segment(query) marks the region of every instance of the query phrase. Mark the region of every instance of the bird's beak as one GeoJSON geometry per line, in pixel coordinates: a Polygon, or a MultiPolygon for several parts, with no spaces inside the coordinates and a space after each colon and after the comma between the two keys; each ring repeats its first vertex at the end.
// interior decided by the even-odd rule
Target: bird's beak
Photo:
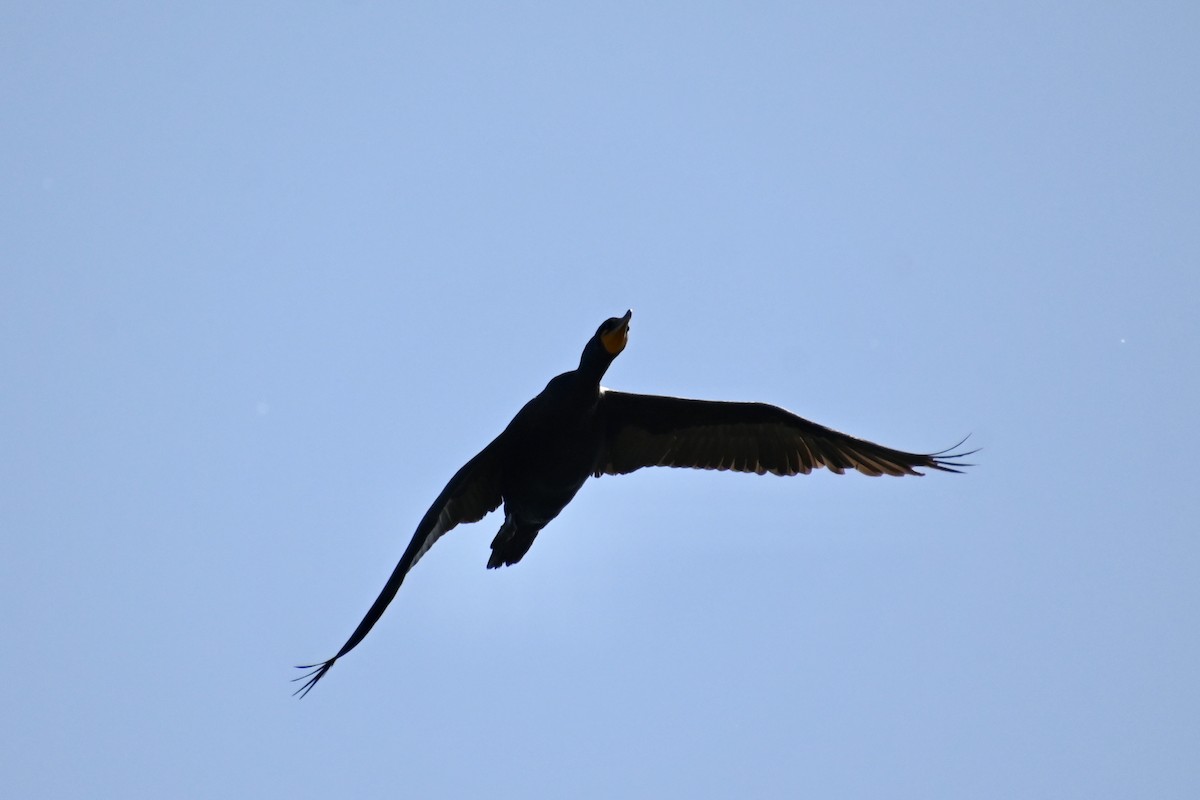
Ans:
{"type": "Polygon", "coordinates": [[[630,308],[620,320],[620,324],[612,330],[602,336],[602,342],[607,352],[612,355],[616,355],[623,351],[628,339],[629,324],[632,316],[632,311],[630,308]]]}

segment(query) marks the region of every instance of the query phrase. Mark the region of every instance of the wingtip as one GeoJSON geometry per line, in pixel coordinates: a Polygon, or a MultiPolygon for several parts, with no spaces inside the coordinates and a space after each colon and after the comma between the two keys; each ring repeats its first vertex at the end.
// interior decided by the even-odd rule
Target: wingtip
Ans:
{"type": "Polygon", "coordinates": [[[312,670],[296,678],[291,679],[291,682],[305,681],[297,690],[292,693],[292,696],[298,696],[302,699],[308,694],[328,671],[332,666],[336,660],[336,658],[318,664],[300,665],[295,668],[299,669],[312,670]]]}
{"type": "Polygon", "coordinates": [[[970,450],[960,450],[963,444],[969,439],[970,433],[957,443],[943,450],[928,454],[932,462],[929,466],[940,471],[962,474],[964,470],[959,468],[973,467],[977,464],[970,462],[964,462],[960,460],[979,452],[983,448],[974,448],[970,450]]]}

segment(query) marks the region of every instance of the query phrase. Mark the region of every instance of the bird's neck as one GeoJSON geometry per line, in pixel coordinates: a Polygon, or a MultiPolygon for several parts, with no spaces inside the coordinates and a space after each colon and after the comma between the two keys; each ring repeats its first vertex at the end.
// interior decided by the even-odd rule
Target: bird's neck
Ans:
{"type": "Polygon", "coordinates": [[[581,386],[587,386],[598,391],[600,382],[612,361],[612,357],[606,355],[599,355],[590,350],[584,353],[576,372],[581,386]]]}

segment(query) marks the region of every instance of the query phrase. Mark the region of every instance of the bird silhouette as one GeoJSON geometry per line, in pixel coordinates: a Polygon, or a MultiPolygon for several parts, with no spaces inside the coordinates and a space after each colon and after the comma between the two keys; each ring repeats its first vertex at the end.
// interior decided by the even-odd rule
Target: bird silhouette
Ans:
{"type": "Polygon", "coordinates": [[[492,543],[487,568],[514,565],[525,556],[540,531],[560,513],[590,476],[628,474],[644,467],[675,467],[785,475],[805,474],[822,467],[840,475],[850,468],[870,476],[922,475],[918,468],[960,473],[964,458],[977,451],[957,451],[962,442],[947,450],[921,454],[893,449],[827,428],[773,405],[751,402],[720,402],[618,392],[599,386],[607,368],[626,346],[633,311],[604,321],[584,347],[578,368],[558,375],[517,413],[507,427],[453,476],[422,518],[409,544],[375,602],[337,654],[324,662],[298,667],[311,671],[294,680],[304,682],[294,693],[304,697],[336,663],[362,641],[382,615],[411,569],[440,537],[461,523],[476,522],[503,504],[504,520],[492,543]]]}

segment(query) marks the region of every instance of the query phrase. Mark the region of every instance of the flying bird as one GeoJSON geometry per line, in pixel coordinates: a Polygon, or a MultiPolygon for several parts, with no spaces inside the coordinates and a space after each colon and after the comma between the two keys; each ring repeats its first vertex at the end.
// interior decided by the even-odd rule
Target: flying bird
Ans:
{"type": "Polygon", "coordinates": [[[955,451],[962,443],[944,451],[922,454],[893,449],[829,429],[771,404],[709,401],[611,391],[599,385],[606,370],[627,345],[632,310],[622,316],[605,320],[585,346],[577,368],[554,377],[540,394],[529,401],[493,441],[456,472],[421,520],[409,544],[373,605],[337,654],[324,662],[298,667],[311,671],[294,680],[304,682],[294,694],[306,695],[338,660],[360,643],[384,613],[411,569],[440,537],[461,523],[476,522],[503,504],[505,518],[491,545],[488,569],[516,564],[525,556],[540,531],[562,511],[590,476],[628,474],[644,467],[680,467],[784,475],[807,474],[821,466],[841,475],[849,468],[870,476],[920,475],[919,468],[958,473],[970,451],[955,451]]]}

